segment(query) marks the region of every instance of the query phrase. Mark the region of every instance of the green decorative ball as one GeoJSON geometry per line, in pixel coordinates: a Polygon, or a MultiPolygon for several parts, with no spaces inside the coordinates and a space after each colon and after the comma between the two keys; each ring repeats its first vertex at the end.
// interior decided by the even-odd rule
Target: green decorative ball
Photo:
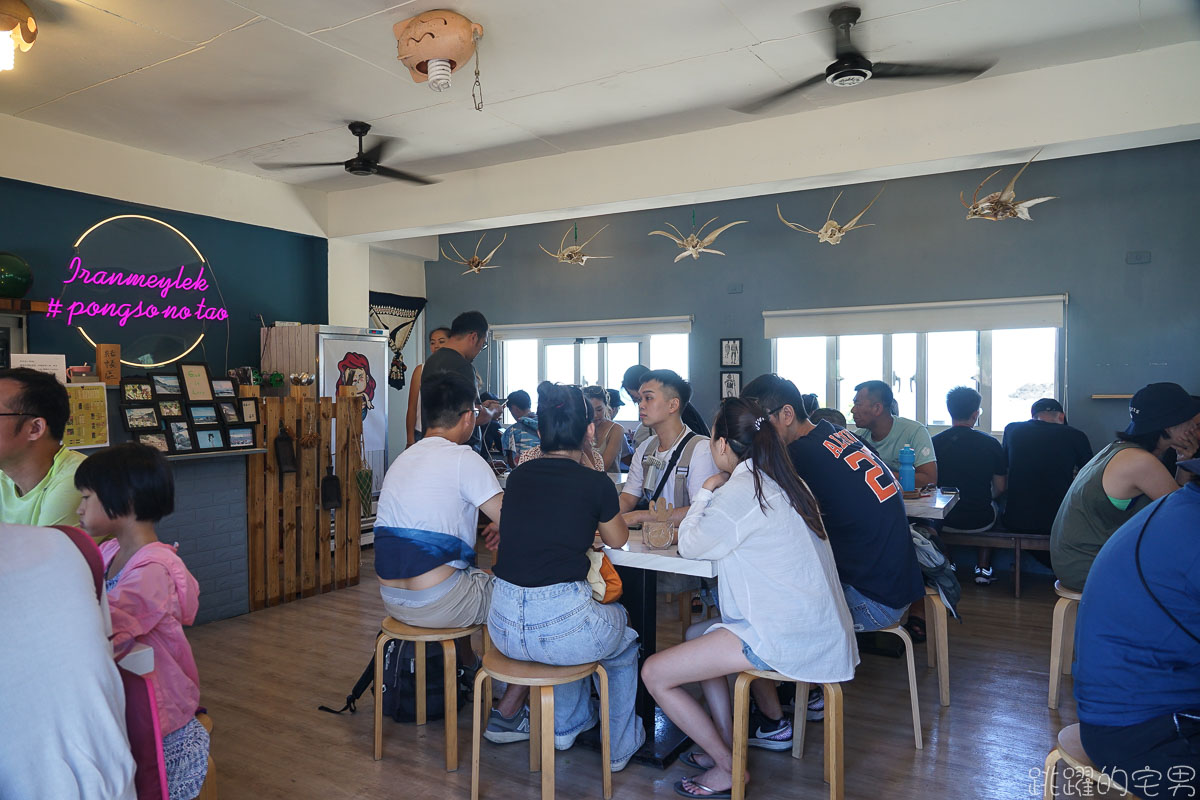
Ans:
{"type": "Polygon", "coordinates": [[[22,258],[14,254],[6,252],[0,252],[0,297],[18,299],[23,298],[31,288],[33,281],[33,272],[29,264],[22,258]]]}

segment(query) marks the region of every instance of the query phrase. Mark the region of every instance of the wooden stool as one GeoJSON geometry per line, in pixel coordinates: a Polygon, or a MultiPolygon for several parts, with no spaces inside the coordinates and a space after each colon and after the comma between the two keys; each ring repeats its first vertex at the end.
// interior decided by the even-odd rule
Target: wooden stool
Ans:
{"type": "Polygon", "coordinates": [[[1056,603],[1053,613],[1048,704],[1049,709],[1058,709],[1061,678],[1062,674],[1070,674],[1073,655],[1075,615],[1082,594],[1064,586],[1061,582],[1056,580],[1054,589],[1060,599],[1056,603]]]}
{"type": "MultiPolygon", "coordinates": [[[[824,781],[830,785],[830,800],[844,800],[843,697],[840,683],[824,683],[823,687],[825,707],[824,736],[824,781]]],[[[734,690],[732,766],[733,779],[732,800],[744,800],[745,792],[744,778],[747,756],[749,705],[749,685],[754,679],[763,678],[773,681],[793,682],[791,678],[773,671],[747,670],[738,674],[734,690]]],[[[796,682],[796,695],[792,754],[793,758],[802,758],[807,710],[808,683],[796,682]]],[[[911,665],[911,641],[909,648],[911,665]]]]}
{"type": "Polygon", "coordinates": [[[482,698],[490,695],[490,678],[512,685],[530,686],[529,702],[530,712],[530,772],[541,770],[541,800],[553,800],[555,787],[554,706],[553,687],[581,680],[595,673],[599,680],[603,800],[610,800],[612,793],[608,680],[606,670],[597,662],[573,666],[555,666],[511,659],[494,649],[484,654],[482,666],[475,677],[473,719],[471,799],[478,800],[482,728],[490,711],[490,702],[484,707],[482,698]]]}
{"type": "Polygon", "coordinates": [[[939,686],[940,702],[942,706],[950,706],[950,698],[948,654],[948,611],[935,587],[926,586],[925,609],[927,623],[932,623],[932,631],[927,630],[927,668],[933,668],[936,661],[939,686]]]}
{"type": "Polygon", "coordinates": [[[1057,765],[1059,761],[1063,761],[1076,770],[1090,785],[1113,790],[1120,795],[1137,800],[1126,788],[1095,767],[1087,756],[1081,743],[1079,724],[1074,724],[1061,730],[1058,736],[1057,747],[1050,752],[1045,763],[1044,790],[1044,800],[1054,800],[1057,765]]]}
{"type": "Polygon", "coordinates": [[[196,718],[210,735],[210,747],[207,764],[207,772],[199,794],[196,796],[196,800],[217,800],[217,782],[215,765],[211,752],[211,735],[213,727],[212,721],[208,714],[202,712],[196,714],[196,718]]]}
{"type": "MultiPolygon", "coordinates": [[[[923,749],[923,743],[915,671],[914,647],[909,632],[902,626],[897,625],[877,631],[879,633],[886,633],[896,635],[903,641],[906,655],[909,681],[910,702],[915,743],[916,750],[923,749]]],[[[795,737],[795,725],[793,734],[795,737]]]]}
{"type": "MultiPolygon", "coordinates": [[[[426,724],[426,642],[441,642],[444,658],[444,710],[446,771],[455,771],[458,767],[457,710],[457,673],[454,640],[470,635],[484,627],[479,625],[462,628],[424,628],[408,625],[389,616],[383,619],[375,650],[374,759],[379,761],[382,756],[382,728],[383,710],[381,686],[383,681],[383,654],[386,643],[390,640],[411,641],[415,643],[416,725],[426,724]]],[[[485,631],[485,652],[488,646],[485,631]]]]}

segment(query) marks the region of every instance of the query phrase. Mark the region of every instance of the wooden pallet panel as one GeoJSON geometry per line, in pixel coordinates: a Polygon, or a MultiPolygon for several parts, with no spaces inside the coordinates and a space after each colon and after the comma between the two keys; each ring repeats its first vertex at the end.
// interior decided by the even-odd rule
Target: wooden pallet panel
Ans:
{"type": "MultiPolygon", "coordinates": [[[[317,548],[317,531],[319,492],[319,477],[322,473],[319,463],[320,453],[319,447],[315,444],[301,449],[299,530],[300,534],[300,588],[302,596],[307,597],[316,594],[318,589],[319,554],[317,548]]],[[[300,406],[300,425],[301,437],[307,439],[318,439],[318,405],[314,398],[306,398],[300,406]]]]}
{"type": "Polygon", "coordinates": [[[273,441],[279,429],[282,411],[282,404],[271,397],[266,403],[265,416],[266,440],[268,449],[264,484],[266,499],[264,505],[265,567],[266,577],[265,583],[266,605],[271,606],[278,605],[281,601],[280,575],[282,554],[281,549],[281,516],[278,466],[273,446],[273,441]]]}
{"type": "MultiPolygon", "coordinates": [[[[329,591],[333,586],[330,515],[322,509],[318,519],[317,528],[320,585],[322,592],[329,591]]],[[[331,435],[333,427],[334,407],[332,398],[322,397],[319,401],[319,432],[318,455],[321,465],[321,474],[325,475],[327,466],[334,466],[331,454],[331,435]]]]}
{"type": "MultiPolygon", "coordinates": [[[[247,457],[247,507],[248,511],[247,538],[247,558],[249,577],[249,606],[252,611],[265,608],[265,595],[265,493],[266,455],[256,454],[247,457]]],[[[258,404],[258,420],[256,439],[260,446],[265,442],[262,403],[257,400],[261,389],[257,386],[239,386],[239,396],[243,398],[254,398],[258,404]]]]}
{"type": "MultiPolygon", "coordinates": [[[[297,546],[298,533],[297,528],[297,508],[298,472],[290,472],[283,475],[282,506],[282,562],[283,566],[282,591],[285,603],[297,598],[298,589],[297,546]]],[[[294,449],[296,445],[299,415],[298,402],[294,396],[283,399],[283,420],[286,427],[292,435],[294,449]]]]}

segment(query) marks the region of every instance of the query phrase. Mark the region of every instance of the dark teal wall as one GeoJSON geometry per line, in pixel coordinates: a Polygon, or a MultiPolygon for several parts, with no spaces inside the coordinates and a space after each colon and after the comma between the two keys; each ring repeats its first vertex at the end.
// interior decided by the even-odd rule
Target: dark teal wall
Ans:
{"type": "MultiPolygon", "coordinates": [[[[27,298],[42,301],[59,296],[73,251],[72,244],[88,227],[112,215],[135,213],[154,217],[181,229],[199,248],[218,277],[229,313],[229,337],[224,324],[211,324],[197,359],[208,361],[214,373],[223,371],[228,347],[228,366],[259,365],[259,323],[250,316],[261,314],[268,323],[276,319],[315,323],[327,322],[327,243],[324,239],[186,213],[170,211],[18,181],[0,179],[0,250],[21,254],[34,268],[35,282],[27,298]]],[[[95,361],[94,351],[63,319],[49,320],[32,314],[30,325],[30,349],[36,352],[66,353],[69,365],[95,361]]],[[[159,321],[147,320],[139,322],[149,327],[159,321]]]]}
{"type": "MultiPolygon", "coordinates": [[[[646,235],[669,221],[686,232],[691,226],[692,206],[580,219],[581,237],[608,223],[587,251],[616,258],[588,263],[586,268],[558,264],[538,249],[539,242],[553,251],[570,222],[513,227],[494,261],[504,268],[461,277],[462,267],[444,260],[426,264],[429,324],[447,324],[459,310],[480,309],[493,324],[693,314],[690,370],[699,409],[706,415],[716,410],[720,337],[743,337],[743,381],[770,369],[770,343],[763,339],[762,310],[937,301],[1068,293],[1068,414],[1099,446],[1129,420],[1125,402],[1089,400],[1092,393],[1129,393],[1149,382],[1171,379],[1200,394],[1196,309],[1200,300],[1200,225],[1195,214],[1200,181],[1200,141],[1034,163],[1018,183],[1019,199],[1053,194],[1061,198],[1032,208],[1033,221],[966,221],[958,197],[961,189],[969,196],[988,169],[893,180],[865,220],[876,226],[853,232],[835,248],[787,228],[776,218],[776,201],[790,220],[819,226],[838,190],[833,188],[696,205],[696,220],[750,220],[723,233],[715,246],[729,254],[671,263],[678,250],[668,239],[646,235]],[[1151,251],[1150,264],[1126,265],[1126,252],[1151,251]],[[730,284],[741,284],[741,294],[728,294],[730,284]]],[[[879,184],[848,186],[835,217],[844,223],[878,191],[879,184]]],[[[479,233],[441,237],[466,252],[473,249],[479,233]]],[[[1015,167],[998,176],[1002,185],[1015,167]]]]}

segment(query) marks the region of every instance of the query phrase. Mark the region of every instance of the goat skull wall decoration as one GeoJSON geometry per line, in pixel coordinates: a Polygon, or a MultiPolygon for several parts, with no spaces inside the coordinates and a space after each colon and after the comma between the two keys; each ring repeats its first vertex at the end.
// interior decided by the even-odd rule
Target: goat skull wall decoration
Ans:
{"type": "Polygon", "coordinates": [[[670,223],[665,224],[675,232],[676,236],[661,230],[652,231],[647,235],[659,235],[669,238],[684,250],[673,259],[676,263],[690,254],[695,261],[702,253],[711,253],[725,256],[722,251],[710,248],[720,234],[729,228],[748,221],[734,221],[714,230],[702,239],[701,235],[706,227],[716,221],[716,216],[702,225],[700,229],[685,237],[680,230],[670,223]]]}
{"type": "Polygon", "coordinates": [[[587,255],[583,252],[583,248],[608,226],[605,225],[581,244],[577,244],[564,248],[566,238],[574,228],[569,228],[562,238],[558,252],[553,253],[539,244],[539,246],[546,254],[556,258],[558,262],[584,266],[588,259],[604,259],[613,258],[609,256],[597,256],[587,255]]]}
{"type": "Polygon", "coordinates": [[[873,224],[858,225],[859,221],[882,194],[885,189],[881,189],[865,208],[844,225],[840,225],[832,217],[832,213],[843,192],[839,192],[827,215],[827,220],[819,230],[813,230],[797,223],[793,223],[784,219],[777,203],[777,213],[783,223],[794,230],[805,232],[817,236],[819,242],[823,242],[833,245],[839,244],[845,234],[854,229],[873,226],[873,224]]]}
{"type": "Polygon", "coordinates": [[[473,256],[468,259],[464,258],[452,242],[448,244],[459,258],[451,258],[442,248],[441,253],[446,259],[468,267],[468,269],[460,274],[465,275],[471,273],[480,274],[483,269],[497,268],[501,265],[493,265],[489,262],[506,239],[507,234],[505,232],[500,243],[489,253],[481,259],[478,254],[482,241],[486,238],[486,234],[482,235],[476,246],[473,256]]]}
{"type": "Polygon", "coordinates": [[[967,219],[983,219],[994,221],[1011,218],[1018,218],[1028,221],[1032,221],[1028,209],[1034,205],[1057,198],[1053,196],[1046,196],[1018,202],[1015,199],[1015,183],[1025,170],[1042,150],[1038,150],[1014,176],[1002,191],[989,194],[981,200],[977,197],[984,184],[1002,170],[997,170],[988,175],[978,186],[973,196],[972,204],[968,205],[962,192],[960,192],[960,201],[967,210],[967,219]]]}

